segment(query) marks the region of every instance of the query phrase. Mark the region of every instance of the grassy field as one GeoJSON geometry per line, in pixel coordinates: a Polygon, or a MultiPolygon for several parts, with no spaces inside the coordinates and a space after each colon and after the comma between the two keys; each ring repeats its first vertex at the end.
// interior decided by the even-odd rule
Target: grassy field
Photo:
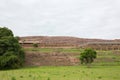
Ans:
{"type": "Polygon", "coordinates": [[[83,50],[82,49],[70,48],[35,48],[37,49],[33,48],[26,48],[23,50],[27,51],[31,51],[35,52],[33,51],[42,52],[50,52],[48,53],[53,52],[57,52],[60,51],[58,52],[69,53],[79,53],[83,50]]]}
{"type": "Polygon", "coordinates": [[[91,68],[87,68],[84,66],[72,66],[54,67],[56,66],[52,67],[47,66],[45,67],[41,67],[27,68],[15,70],[0,71],[0,80],[119,80],[120,78],[120,66],[94,66],[91,68]]]}

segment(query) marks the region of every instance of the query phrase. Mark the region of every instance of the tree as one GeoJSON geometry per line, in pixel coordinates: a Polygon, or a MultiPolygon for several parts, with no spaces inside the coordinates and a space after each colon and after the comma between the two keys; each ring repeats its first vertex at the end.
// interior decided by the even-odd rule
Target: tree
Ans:
{"type": "Polygon", "coordinates": [[[33,43],[33,47],[36,48],[38,47],[38,44],[37,43],[33,43]]]}
{"type": "Polygon", "coordinates": [[[19,42],[20,38],[19,36],[18,36],[15,37],[19,42]]]}
{"type": "Polygon", "coordinates": [[[24,52],[21,47],[17,39],[18,38],[15,38],[11,30],[5,27],[1,28],[0,26],[0,69],[12,69],[10,68],[14,69],[12,68],[18,68],[22,66],[24,62],[25,56],[24,52]]]}
{"type": "Polygon", "coordinates": [[[3,27],[0,27],[0,39],[2,37],[9,36],[13,36],[13,34],[11,30],[5,27],[1,28],[3,27]]]}
{"type": "Polygon", "coordinates": [[[80,55],[81,64],[86,63],[84,64],[88,65],[88,68],[92,62],[93,62],[97,55],[97,52],[94,50],[90,48],[88,48],[84,50],[80,55]]]}
{"type": "Polygon", "coordinates": [[[33,43],[33,47],[34,47],[33,51],[37,51],[38,45],[37,43],[33,43]]]}

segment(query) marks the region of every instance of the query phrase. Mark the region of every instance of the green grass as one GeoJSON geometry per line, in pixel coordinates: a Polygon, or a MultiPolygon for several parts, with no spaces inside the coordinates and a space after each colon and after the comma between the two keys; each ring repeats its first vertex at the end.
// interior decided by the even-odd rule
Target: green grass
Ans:
{"type": "Polygon", "coordinates": [[[54,49],[52,48],[35,48],[37,49],[33,48],[24,48],[25,51],[29,51],[34,52],[34,51],[41,52],[53,52],[54,49]]]}
{"type": "Polygon", "coordinates": [[[84,66],[61,66],[57,67],[53,66],[49,67],[51,66],[45,66],[47,67],[43,66],[45,67],[41,67],[25,68],[16,70],[12,70],[0,71],[0,80],[119,80],[120,78],[120,66],[93,66],[92,68],[88,68],[84,66]]]}
{"type": "MultiPolygon", "coordinates": [[[[59,51],[65,53],[79,53],[83,51],[83,49],[75,48],[24,48],[25,51],[31,51],[35,52],[33,51],[42,52],[50,52],[48,53],[52,52],[56,52],[59,51]]],[[[103,53],[103,55],[106,54],[112,54],[113,51],[101,51],[97,50],[98,53],[103,53]]],[[[119,50],[118,52],[120,52],[119,50]]]]}
{"type": "Polygon", "coordinates": [[[23,50],[28,51],[33,51],[34,52],[35,51],[40,52],[44,52],[48,53],[49,51],[49,53],[53,52],[57,52],[60,51],[58,52],[69,53],[79,53],[83,50],[82,49],[70,48],[35,48],[37,49],[33,48],[26,48],[23,50]]]}

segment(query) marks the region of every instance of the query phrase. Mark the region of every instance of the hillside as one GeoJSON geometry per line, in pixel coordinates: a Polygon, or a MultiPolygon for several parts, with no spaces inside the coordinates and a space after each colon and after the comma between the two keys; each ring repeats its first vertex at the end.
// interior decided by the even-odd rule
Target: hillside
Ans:
{"type": "MultiPolygon", "coordinates": [[[[42,47],[40,46],[44,47],[43,46],[46,48],[39,48],[35,51],[34,52],[34,48],[25,48],[26,54],[26,65],[29,66],[47,66],[52,65],[56,66],[60,65],[64,66],[62,65],[79,65],[79,60],[78,55],[79,57],[80,52],[79,48],[64,48],[65,46],[63,48],[63,45],[67,45],[67,47],[70,46],[74,46],[76,47],[80,45],[83,45],[90,42],[99,42],[97,43],[101,42],[105,43],[110,42],[120,42],[120,40],[111,40],[95,39],[79,38],[73,37],[57,36],[52,37],[48,36],[30,36],[26,37],[22,37],[21,36],[20,41],[24,41],[25,42],[21,45],[26,46],[29,44],[29,46],[28,47],[34,43],[35,42],[39,42],[39,46],[42,47]],[[60,47],[62,47],[62,49],[58,50],[60,49],[55,49],[54,47],[57,47],[55,46],[60,47]],[[52,47],[54,48],[48,48],[48,47],[52,47]]],[[[98,53],[98,57],[95,62],[97,62],[94,64],[99,63],[101,63],[102,62],[104,66],[104,62],[105,64],[109,62],[110,62],[111,65],[114,61],[115,62],[115,66],[116,65],[120,58],[117,56],[120,54],[115,54],[114,56],[114,53],[120,53],[120,52],[108,52],[110,51],[105,52],[103,51],[98,53]]]]}
{"type": "Polygon", "coordinates": [[[42,46],[52,47],[53,46],[60,46],[58,47],[63,46],[61,47],[66,46],[71,46],[76,47],[80,45],[83,45],[90,42],[120,42],[120,40],[119,39],[111,40],[98,39],[94,39],[82,38],[73,37],[63,36],[28,36],[26,37],[20,37],[20,41],[23,42],[24,40],[24,43],[38,43],[42,46]]]}

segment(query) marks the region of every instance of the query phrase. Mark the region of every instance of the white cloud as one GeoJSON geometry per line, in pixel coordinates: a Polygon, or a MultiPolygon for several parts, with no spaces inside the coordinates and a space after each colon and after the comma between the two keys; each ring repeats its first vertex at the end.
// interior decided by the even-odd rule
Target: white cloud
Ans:
{"type": "Polygon", "coordinates": [[[0,26],[6,26],[13,30],[15,34],[16,35],[20,36],[39,35],[49,35],[68,36],[86,37],[89,38],[102,38],[109,39],[120,38],[120,32],[119,34],[120,25],[119,20],[120,22],[120,5],[119,7],[120,1],[118,0],[73,0],[18,0],[20,1],[12,0],[0,0],[0,26]]]}

